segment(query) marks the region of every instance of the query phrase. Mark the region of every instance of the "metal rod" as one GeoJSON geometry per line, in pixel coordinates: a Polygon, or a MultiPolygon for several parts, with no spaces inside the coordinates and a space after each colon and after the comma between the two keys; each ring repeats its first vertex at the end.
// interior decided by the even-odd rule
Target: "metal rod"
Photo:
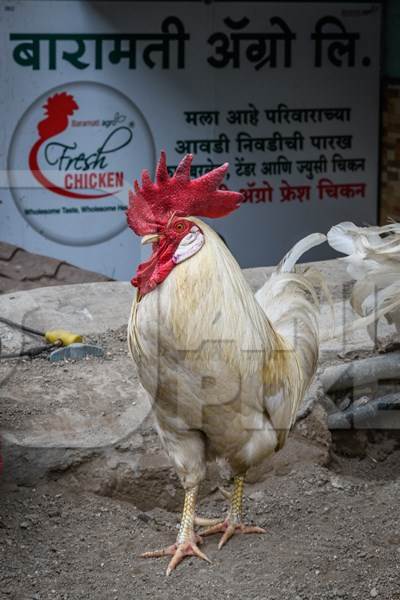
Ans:
{"type": "Polygon", "coordinates": [[[0,322],[2,322],[12,327],[28,333],[29,333],[43,337],[45,336],[45,333],[29,327],[21,324],[16,323],[4,317],[0,317],[0,322]]]}

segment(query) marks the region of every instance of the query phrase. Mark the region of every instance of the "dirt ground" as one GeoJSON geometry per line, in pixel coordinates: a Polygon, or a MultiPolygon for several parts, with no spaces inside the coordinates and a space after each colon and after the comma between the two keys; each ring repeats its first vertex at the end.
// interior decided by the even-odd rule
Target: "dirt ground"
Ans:
{"type": "MultiPolygon", "coordinates": [[[[3,482],[0,486],[0,600],[133,600],[151,597],[166,600],[228,599],[293,600],[367,599],[400,600],[400,529],[397,502],[400,492],[400,445],[397,440],[371,434],[334,441],[326,464],[309,459],[269,473],[263,482],[247,486],[245,520],[266,528],[266,535],[235,536],[220,552],[217,548],[218,535],[206,538],[202,548],[212,561],[211,565],[196,559],[186,559],[169,578],[165,577],[167,558],[148,560],[138,558],[141,552],[163,547],[174,542],[179,513],[161,508],[155,496],[153,509],[143,510],[134,495],[107,497],[87,491],[84,485],[71,487],[68,471],[54,475],[32,487],[3,482]],[[362,451],[343,455],[344,448],[356,448],[362,444],[362,451]]],[[[34,359],[9,370],[3,380],[8,400],[2,408],[4,422],[11,427],[41,411],[36,401],[30,409],[12,404],[11,400],[32,377],[51,385],[61,386],[71,380],[79,380],[80,363],[53,365],[43,359],[34,359]]],[[[122,330],[98,338],[108,353],[106,358],[125,370],[126,350],[122,330]]],[[[202,499],[199,509],[201,515],[211,517],[222,515],[226,509],[226,502],[217,490],[202,499]]],[[[101,368],[102,360],[93,358],[87,365],[90,369],[101,368]]],[[[57,411],[57,404],[50,401],[42,410],[57,411]]],[[[123,411],[117,400],[115,410],[123,411]]]]}
{"type": "MultiPolygon", "coordinates": [[[[175,539],[178,514],[156,509],[143,513],[130,503],[84,493],[75,493],[58,482],[50,482],[31,489],[11,485],[3,489],[0,507],[1,560],[0,571],[0,598],[18,600],[127,600],[150,597],[163,599],[240,598],[279,600],[312,600],[381,598],[385,600],[400,600],[400,531],[397,502],[400,490],[399,472],[400,453],[397,449],[381,463],[367,458],[361,461],[357,459],[333,461],[331,469],[309,464],[283,476],[272,476],[246,499],[246,520],[267,528],[267,535],[235,536],[222,550],[218,552],[216,536],[206,539],[202,547],[212,561],[211,566],[197,559],[186,559],[168,579],[164,575],[167,559],[141,559],[138,555],[143,551],[168,545],[175,539]]],[[[201,503],[201,514],[211,516],[223,514],[225,504],[218,491],[201,503]]]]}

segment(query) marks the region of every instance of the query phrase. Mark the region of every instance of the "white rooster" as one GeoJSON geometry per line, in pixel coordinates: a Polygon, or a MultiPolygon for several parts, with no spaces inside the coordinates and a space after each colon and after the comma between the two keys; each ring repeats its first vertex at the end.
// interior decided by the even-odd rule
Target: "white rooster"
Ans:
{"type": "Polygon", "coordinates": [[[200,521],[195,515],[198,488],[205,475],[207,461],[217,458],[225,459],[233,470],[234,484],[228,516],[205,531],[201,535],[222,532],[219,548],[236,532],[263,533],[263,529],[242,523],[242,495],[246,471],[283,447],[317,364],[319,343],[318,324],[318,302],[310,278],[294,272],[295,264],[303,253],[326,240],[323,234],[313,234],[298,243],[285,257],[269,280],[254,296],[244,277],[238,264],[220,237],[197,216],[221,217],[240,206],[241,194],[219,189],[228,167],[223,165],[197,179],[190,180],[191,154],[184,157],[172,178],[168,174],[165,155],[161,153],[154,184],[147,171],[143,171],[141,188],[136,181],[127,212],[129,226],[143,238],[142,243],[153,243],[152,258],[140,265],[132,283],[138,288],[128,327],[129,349],[138,369],[140,380],[152,399],[155,417],[161,441],[173,464],[185,490],[183,513],[176,542],[167,548],[142,555],[148,557],[172,555],[167,570],[167,576],[185,556],[192,555],[208,560],[199,548],[200,536],[195,533],[194,526],[200,521]]]}

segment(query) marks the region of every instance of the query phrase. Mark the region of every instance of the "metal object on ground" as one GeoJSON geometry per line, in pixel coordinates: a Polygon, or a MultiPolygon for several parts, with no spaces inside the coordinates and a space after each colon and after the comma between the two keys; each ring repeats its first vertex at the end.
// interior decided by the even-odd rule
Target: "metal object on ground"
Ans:
{"type": "Polygon", "coordinates": [[[328,367],[320,374],[319,378],[325,392],[340,391],[377,382],[381,380],[396,380],[400,378],[400,351],[391,353],[380,355],[328,367]]]}
{"type": "Polygon", "coordinates": [[[329,430],[336,429],[399,429],[400,393],[394,393],[378,398],[359,406],[351,405],[348,409],[328,415],[327,421],[329,430]]]}
{"type": "Polygon", "coordinates": [[[69,359],[70,360],[80,360],[89,357],[104,357],[104,350],[99,346],[89,344],[79,343],[73,343],[71,344],[57,349],[52,352],[49,357],[49,360],[53,362],[69,359]]]}

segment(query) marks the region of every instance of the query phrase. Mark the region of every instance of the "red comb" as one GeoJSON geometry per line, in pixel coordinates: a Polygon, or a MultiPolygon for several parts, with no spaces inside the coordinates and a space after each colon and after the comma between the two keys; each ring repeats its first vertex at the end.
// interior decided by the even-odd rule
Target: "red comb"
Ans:
{"type": "Polygon", "coordinates": [[[242,197],[240,193],[218,189],[222,182],[228,168],[228,162],[196,179],[190,180],[190,169],[193,157],[190,153],[184,157],[177,167],[174,175],[170,178],[167,167],[165,151],[161,153],[156,172],[156,182],[152,182],[148,171],[144,170],[142,174],[142,188],[135,180],[134,185],[134,192],[129,190],[129,206],[127,212],[128,225],[140,236],[156,232],[165,226],[173,213],[179,216],[199,216],[215,218],[224,216],[232,212],[239,207],[242,197]]]}

